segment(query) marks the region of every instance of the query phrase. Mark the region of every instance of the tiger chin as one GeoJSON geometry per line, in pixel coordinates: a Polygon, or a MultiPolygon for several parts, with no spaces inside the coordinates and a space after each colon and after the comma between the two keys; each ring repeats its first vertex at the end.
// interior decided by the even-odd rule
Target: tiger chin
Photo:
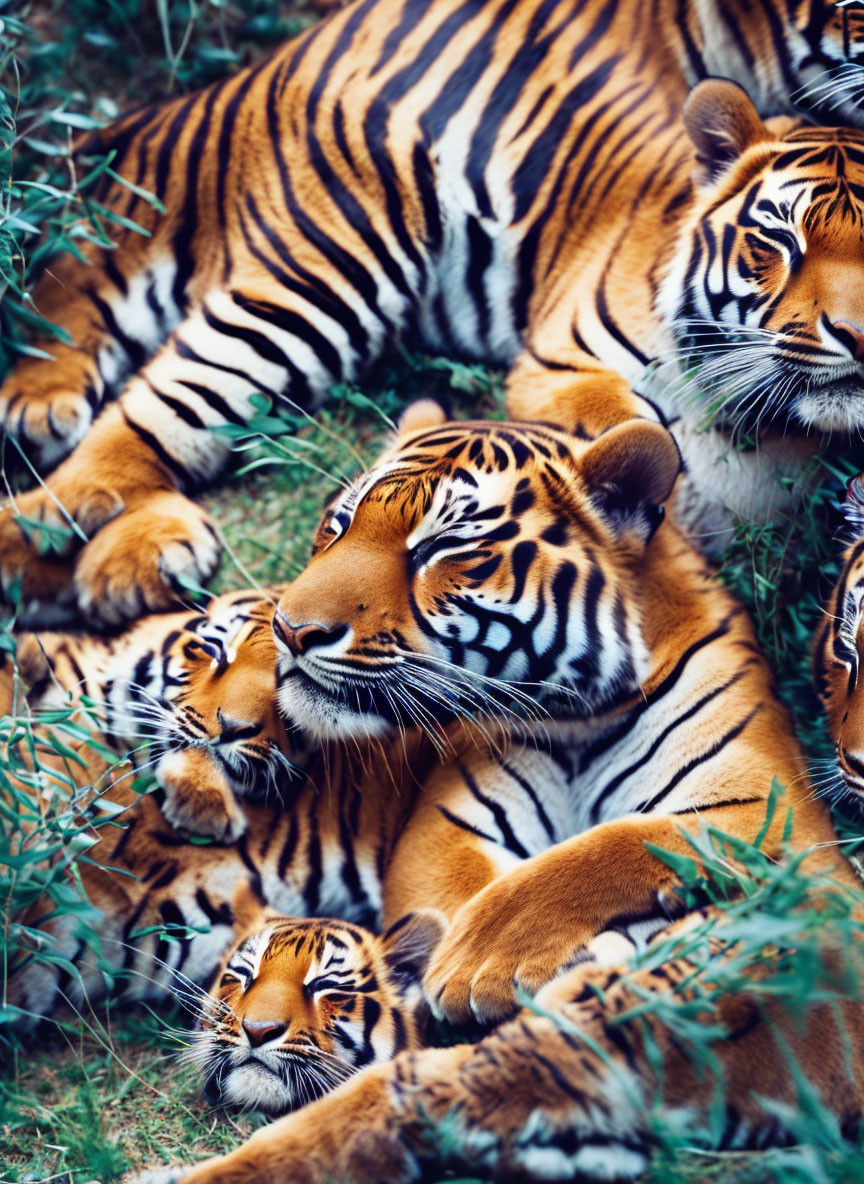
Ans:
{"type": "Polygon", "coordinates": [[[273,1116],[287,1113],[324,1095],[367,1065],[388,1062],[401,1051],[426,1047],[432,1018],[420,986],[432,953],[446,929],[446,918],[435,910],[418,910],[400,919],[380,936],[360,926],[326,918],[297,919],[262,907],[247,884],[242,882],[234,898],[235,930],[243,934],[216,970],[210,994],[204,997],[204,1015],[183,1058],[201,1073],[206,1097],[210,1103],[257,1109],[273,1116]]]}

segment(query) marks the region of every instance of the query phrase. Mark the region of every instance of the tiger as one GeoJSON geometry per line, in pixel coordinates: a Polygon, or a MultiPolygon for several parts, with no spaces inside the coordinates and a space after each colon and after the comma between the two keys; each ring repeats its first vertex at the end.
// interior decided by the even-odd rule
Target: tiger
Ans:
{"type": "Polygon", "coordinates": [[[581,964],[543,988],[532,1005],[475,1043],[401,1053],[392,1061],[368,1068],[326,1097],[259,1130],[233,1151],[191,1165],[164,1166],[126,1176],[123,1184],[401,1184],[453,1177],[500,1181],[617,1181],[649,1179],[653,1159],[663,1148],[663,1121],[672,1148],[685,1146],[698,1152],[758,1150],[795,1144],[794,1121],[802,1106],[801,1085],[789,1065],[805,1065],[805,1084],[830,1107],[842,1132],[851,1137],[859,1129],[864,1095],[861,1002],[832,998],[815,1001],[800,1024],[774,1002],[745,994],[725,995],[710,1008],[698,995],[699,949],[695,956],[639,969],[581,964]],[[714,1023],[728,1035],[711,1044],[712,1067],[695,1068],[685,1042],[645,1005],[652,996],[677,999],[693,1024],[714,1023]],[[725,1088],[726,1105],[718,1105],[718,1083],[725,1088]]]}
{"type": "Polygon", "coordinates": [[[331,922],[381,930],[383,909],[380,879],[433,747],[420,736],[389,752],[379,746],[318,746],[276,711],[276,644],[269,624],[277,589],[243,591],[215,598],[205,610],[147,617],[114,638],[46,632],[19,637],[17,650],[18,718],[28,726],[13,728],[22,785],[37,809],[65,809],[89,824],[94,841],[78,871],[87,899],[99,913],[100,962],[92,961],[75,915],[56,914],[50,899],[37,902],[27,915],[28,924],[44,927],[49,942],[68,962],[47,965],[37,957],[24,958],[11,979],[8,1001],[33,1016],[47,1016],[65,1002],[96,1004],[107,991],[103,968],[116,974],[115,995],[126,1001],[160,999],[168,988],[207,981],[236,937],[235,895],[248,883],[271,913],[298,918],[320,915],[331,922]],[[51,740],[56,721],[65,711],[84,737],[63,734],[60,755],[51,740]],[[133,779],[151,772],[156,785],[142,794],[133,779]],[[36,751],[36,776],[26,777],[31,741],[36,751]],[[191,844],[188,836],[207,836],[212,842],[191,844]]]}
{"type": "MultiPolygon", "coordinates": [[[[287,868],[286,846],[279,844],[280,872],[265,860],[267,842],[279,837],[284,794],[261,751],[238,752],[239,721],[216,707],[210,731],[205,707],[217,695],[235,710],[241,703],[257,744],[285,744],[284,724],[273,729],[274,671],[271,659],[268,685],[257,642],[263,600],[253,592],[216,598],[205,614],[157,617],[138,626],[123,641],[46,635],[19,640],[17,672],[30,686],[32,717],[25,744],[34,741],[40,774],[39,800],[47,809],[69,799],[70,772],[79,791],[91,787],[98,804],[126,808],[119,831],[104,823],[77,870],[85,894],[98,919],[56,909],[48,896],[26,912],[23,922],[44,932],[48,961],[35,950],[13,962],[7,1001],[29,1018],[51,1015],[59,1004],[94,1006],[106,991],[105,970],[116,975],[120,1000],[160,999],[170,992],[199,1020],[182,1056],[199,1071],[209,1101],[281,1114],[320,1095],[361,1067],[425,1044],[430,1018],[419,988],[429,954],[443,931],[443,917],[425,909],[401,918],[381,937],[360,925],[328,917],[287,916],[264,903],[267,895],[305,911],[314,908],[315,840],[331,860],[323,826],[298,842],[298,817],[291,819],[298,851],[287,868]],[[214,769],[224,760],[229,773],[241,768],[242,801],[249,804],[253,848],[189,846],[168,823],[176,817],[168,808],[181,765],[189,763],[180,782],[204,800],[191,815],[198,829],[208,805],[218,820],[224,812],[209,801],[214,769]],[[122,750],[124,737],[139,736],[134,723],[148,722],[156,747],[173,758],[166,771],[164,757],[153,765],[159,789],[138,799],[126,764],[104,760],[107,743],[122,750]],[[58,757],[40,717],[70,705],[70,694],[94,704],[107,735],[91,734],[58,757]],[[240,654],[237,677],[226,676],[236,649],[240,654]],[[93,927],[100,943],[98,960],[91,949],[93,927]],[[303,896],[295,885],[306,872],[303,896]],[[249,628],[237,631],[238,615],[249,628]]],[[[352,911],[346,890],[339,911],[352,911]]],[[[234,801],[245,832],[248,818],[234,801]]],[[[299,762],[303,750],[299,743],[291,753],[299,762]]],[[[11,690],[7,663],[4,691],[11,690]]],[[[311,828],[315,806],[308,801],[311,828]]]]}
{"type": "Polygon", "coordinates": [[[430,1039],[430,1015],[420,987],[430,954],[443,932],[443,917],[429,909],[402,916],[380,937],[363,927],[329,918],[292,919],[263,907],[246,882],[241,882],[233,902],[235,935],[241,934],[219,964],[210,991],[201,998],[202,1017],[182,1058],[202,1071],[205,1098],[216,1104],[252,1107],[271,1115],[280,1115],[318,1098],[367,1065],[391,1060],[400,1051],[426,1046],[430,1039]]]}
{"type": "Polygon", "coordinates": [[[864,709],[859,688],[861,655],[864,638],[861,627],[864,612],[864,474],[849,480],[841,508],[844,522],[841,536],[844,542],[840,575],[833,586],[825,607],[822,621],[813,638],[813,677],[817,693],[824,709],[830,737],[833,743],[836,763],[836,779],[826,779],[825,794],[840,801],[853,814],[864,797],[864,709]]]}
{"type": "MultiPolygon", "coordinates": [[[[765,122],[734,82],[702,77],[710,69],[741,78],[770,116],[804,88],[829,84],[820,112],[833,111],[833,78],[857,77],[860,16],[833,4],[606,3],[548,0],[355,0],[265,59],[204,91],[130,114],[85,141],[82,151],[113,154],[93,196],[144,234],[121,226],[112,250],[84,244],[88,264],[59,257],[35,289],[34,303],[73,343],[36,342],[50,357],[25,356],[0,392],[5,427],[43,467],[58,465],[44,486],[18,495],[0,519],[0,581],[26,616],[82,616],[104,626],[170,606],[190,581],[205,583],[218,563],[220,544],[212,523],[188,495],[214,479],[230,458],[228,434],[260,411],[261,394],[285,409],[315,407],[336,382],[354,381],[394,344],[477,358],[508,368],[508,414],[590,432],[635,415],[671,420],[689,464],[680,513],[695,534],[718,546],[733,514],[755,519],[784,508],[822,434],[842,441],[862,423],[861,367],[864,339],[860,268],[862,133],[780,114],[765,122]],[[733,436],[759,445],[739,452],[733,436]]],[[[860,109],[848,99],[835,109],[849,119],[860,109]]]]}
{"type": "Polygon", "coordinates": [[[270,620],[279,587],[263,591],[247,590],[212,598],[205,612],[193,611],[142,618],[121,637],[92,635],[79,637],[47,632],[21,637],[17,649],[17,663],[32,704],[42,713],[73,708],[93,730],[77,783],[95,776],[92,763],[93,737],[113,750],[118,758],[145,746],[158,787],[156,796],[166,821],[177,829],[231,843],[243,834],[247,825],[237,798],[280,799],[302,783],[303,744],[299,734],[288,740],[285,722],[274,704],[273,649],[270,620]],[[230,676],[239,649],[243,653],[242,675],[230,676]]]}
{"type": "MultiPolygon", "coordinates": [[[[450,917],[423,979],[427,1000],[439,1020],[503,1025],[469,1044],[404,1052],[366,1070],[312,1105],[259,1131],[234,1151],[191,1168],[169,1168],[144,1178],[163,1184],[353,1181],[386,1184],[442,1178],[446,1170],[493,1179],[632,1179],[646,1171],[657,1139],[650,1122],[654,1105],[701,1145],[736,1148],[787,1143],[797,1090],[795,1059],[845,1130],[864,1106],[864,1013],[854,996],[820,997],[802,1024],[758,991],[770,955],[710,1010],[706,1000],[704,953],[724,932],[710,929],[711,902],[684,904],[674,866],[701,859],[697,835],[719,830],[732,881],[737,839],[762,845],[767,858],[799,857],[841,901],[858,901],[858,879],[840,853],[825,803],[813,796],[801,752],[743,609],[710,575],[705,560],[661,508],[674,487],[680,458],[669,430],[647,420],[630,420],[593,439],[545,423],[452,421],[428,400],[412,408],[389,452],[325,511],[308,568],[284,590],[273,619],[282,712],[321,740],[399,733],[422,719],[431,733],[465,712],[510,735],[506,749],[488,745],[469,772],[412,814],[397,843],[392,867],[409,866],[418,900],[450,917]],[[679,994],[693,1021],[721,1024],[728,1035],[712,1047],[726,1088],[721,1112],[714,1077],[689,1063],[685,1041],[644,1005],[651,995],[679,994]],[[688,937],[685,956],[650,956],[670,933],[688,937]],[[782,806],[766,809],[775,776],[786,786],[782,806]],[[465,903],[452,913],[453,880],[463,879],[465,903]],[[519,696],[529,691],[539,719],[519,696]]],[[[771,955],[780,961],[796,942],[793,924],[771,955]]]]}

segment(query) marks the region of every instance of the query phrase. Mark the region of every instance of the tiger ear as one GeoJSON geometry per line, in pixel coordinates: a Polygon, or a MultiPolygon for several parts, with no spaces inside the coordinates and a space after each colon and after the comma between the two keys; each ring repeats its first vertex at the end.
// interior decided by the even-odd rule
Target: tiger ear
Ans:
{"type": "Polygon", "coordinates": [[[633,420],[613,427],[601,435],[580,458],[579,467],[592,503],[619,537],[631,532],[646,543],[662,519],[661,505],[670,496],[681,467],[681,458],[677,445],[669,431],[659,423],[647,420],[633,420]]]}
{"type": "Polygon", "coordinates": [[[447,921],[443,913],[430,908],[415,911],[404,916],[392,925],[381,938],[385,961],[391,979],[402,995],[421,984],[433,952],[446,931],[447,921]]]}
{"type": "Polygon", "coordinates": [[[396,442],[400,443],[411,434],[419,431],[428,430],[441,426],[448,421],[450,417],[446,409],[438,402],[431,398],[421,398],[408,405],[403,411],[397,424],[396,433],[396,442]]]}
{"type": "Polygon", "coordinates": [[[696,85],[690,93],[684,105],[682,114],[685,128],[696,149],[700,169],[696,179],[703,184],[712,182],[742,155],[747,148],[772,138],[757,112],[747,92],[738,84],[728,79],[710,78],[696,85]]]}

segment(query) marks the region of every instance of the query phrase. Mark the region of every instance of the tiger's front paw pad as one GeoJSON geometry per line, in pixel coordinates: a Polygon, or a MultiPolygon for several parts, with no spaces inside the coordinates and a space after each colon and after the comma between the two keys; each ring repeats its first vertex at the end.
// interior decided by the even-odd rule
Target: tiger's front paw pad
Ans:
{"type": "Polygon", "coordinates": [[[166,793],[161,812],[170,825],[186,833],[213,838],[218,842],[229,844],[235,842],[246,830],[247,820],[235,797],[230,783],[211,752],[205,748],[188,748],[166,753],[160,760],[155,771],[157,780],[166,793]]]}
{"type": "Polygon", "coordinates": [[[182,601],[187,587],[201,584],[212,576],[218,565],[220,547],[217,535],[203,511],[188,499],[177,493],[160,493],[109,523],[81,552],[75,574],[79,606],[86,617],[94,622],[115,625],[148,613],[168,609],[182,601]]]}

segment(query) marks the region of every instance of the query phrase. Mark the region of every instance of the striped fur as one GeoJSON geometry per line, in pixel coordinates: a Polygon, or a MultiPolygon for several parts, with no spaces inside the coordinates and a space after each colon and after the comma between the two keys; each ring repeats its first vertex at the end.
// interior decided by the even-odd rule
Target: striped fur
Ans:
{"type": "MultiPolygon", "coordinates": [[[[785,315],[772,309],[812,227],[822,230],[832,201],[859,211],[861,137],[857,133],[801,130],[785,119],[763,126],[714,83],[704,81],[695,147],[680,119],[688,88],[712,70],[745,80],[767,114],[786,107],[803,86],[857,69],[857,22],[830,5],[675,4],[642,0],[357,0],[257,65],[200,93],[128,115],[95,138],[124,178],[157,194],[167,213],[107,178],[98,198],[150,233],[121,232],[116,251],[91,250],[90,268],[61,258],[34,294],[40,309],[68,330],[74,345],[48,345],[57,360],[26,358],[2,390],[7,426],[49,465],[77,446],[48,484],[90,542],[72,536],[56,558],[35,551],[9,513],[0,527],[0,575],[7,589],[22,577],[23,600],[113,623],[169,604],[186,578],[205,579],[219,556],[212,528],[185,495],[218,475],[229,447],[211,428],[248,420],[256,391],[309,408],[337,381],[354,378],[397,341],[510,365],[510,414],[593,430],[636,413],[656,417],[652,404],[633,397],[631,384],[677,415],[671,394],[683,357],[710,365],[716,348],[757,350],[751,387],[736,389],[730,419],[845,430],[861,392],[856,339],[844,325],[864,323],[859,277],[829,291],[807,276],[850,239],[850,273],[860,255],[850,220],[832,218],[831,242],[809,241],[801,283],[816,296],[785,315]],[[690,181],[712,128],[721,142],[708,183],[690,181]],[[751,199],[755,184],[764,185],[775,210],[765,216],[751,199]],[[708,325],[693,283],[712,288],[708,325]],[[767,372],[787,397],[766,402],[767,372]],[[797,398],[802,373],[821,395],[797,398]],[[645,374],[657,358],[666,363],[659,383],[645,374]]],[[[679,437],[692,461],[688,518],[703,532],[728,524],[727,509],[763,515],[780,497],[774,468],[797,471],[800,449],[773,438],[744,458],[730,452],[726,434],[695,432],[704,411],[701,398],[679,423],[679,437]]],[[[38,490],[18,498],[18,514],[29,522],[63,523],[52,498],[38,490]]]]}
{"type": "Polygon", "coordinates": [[[431,951],[443,930],[443,920],[429,911],[408,915],[379,938],[360,927],[328,919],[300,920],[280,916],[257,907],[251,916],[252,927],[222,960],[209,995],[202,996],[202,1019],[184,1058],[200,1069],[208,1099],[279,1114],[306,1104],[337,1086],[364,1066],[390,1060],[402,1050],[420,1047],[426,1042],[428,1014],[419,986],[431,951]]]}
{"type": "MultiPolygon", "coordinates": [[[[514,984],[533,992],[575,956],[601,955],[596,935],[619,929],[631,951],[667,920],[677,880],[667,865],[647,854],[645,843],[689,855],[686,831],[708,823],[745,838],[759,832],[773,777],[781,779],[795,813],[794,845],[828,844],[814,859],[849,879],[851,873],[835,850],[828,811],[811,796],[802,759],[741,606],[713,582],[703,561],[671,522],[660,523],[658,509],[676,478],[677,457],[666,430],[634,420],[591,441],[544,425],[443,422],[429,404],[410,412],[401,440],[331,507],[318,535],[316,555],[280,600],[274,624],[280,648],[279,682],[282,710],[310,732],[332,737],[384,735],[418,722],[434,739],[453,717],[472,716],[497,745],[459,764],[460,777],[436,770],[403,834],[394,856],[390,900],[408,884],[426,902],[452,916],[454,869],[458,867],[465,901],[432,961],[425,985],[436,1013],[453,1021],[498,1019],[512,1012],[514,984]],[[437,855],[449,848],[454,865],[437,855]]],[[[776,820],[765,842],[779,841],[776,820]]]]}
{"type": "MultiPolygon", "coordinates": [[[[692,912],[675,925],[688,932],[689,956],[631,971],[625,963],[675,911],[675,875],[644,848],[646,842],[693,858],[682,833],[708,825],[752,841],[765,819],[765,799],[774,774],[788,785],[784,806],[764,835],[765,851],[777,851],[785,824],[793,852],[813,848],[802,865],[830,876],[841,893],[858,883],[839,853],[825,806],[811,795],[799,750],[741,607],[709,577],[703,562],[672,524],[650,513],[665,452],[659,427],[631,422],[592,442],[543,425],[441,423],[428,403],[410,413],[403,438],[327,512],[308,570],[283,594],[276,619],[283,704],[330,735],[401,725],[399,673],[429,666],[449,680],[444,693],[419,702],[441,727],[467,707],[467,691],[494,668],[504,683],[482,703],[486,735],[500,725],[519,739],[519,703],[503,692],[534,680],[537,656],[566,654],[537,696],[552,718],[521,725],[535,743],[473,752],[459,783],[448,766],[434,771],[396,849],[391,874],[410,871],[412,889],[434,906],[460,877],[472,891],[435,951],[424,984],[434,1011],[454,1020],[499,1018],[515,1012],[514,985],[536,996],[533,1004],[476,1044],[401,1054],[388,1064],[371,1067],[326,1098],[259,1133],[233,1152],[198,1165],[147,1173],[137,1184],[318,1184],[335,1179],[361,1184],[410,1184],[453,1172],[492,1179],[635,1179],[644,1176],[656,1145],[655,1106],[680,1139],[719,1149],[765,1148],[794,1142],[800,1066],[843,1130],[853,1131],[864,1107],[864,1015],[858,997],[818,998],[802,1022],[760,992],[760,978],[783,965],[784,947],[753,970],[747,987],[705,1004],[707,939],[696,935],[705,916],[692,912]],[[674,991],[692,1023],[721,1024],[727,1036],[713,1044],[714,1063],[691,1063],[686,1042],[646,1002],[674,991]],[[560,691],[601,691],[616,658],[631,657],[636,690],[591,712],[576,694],[565,711],[560,691]],[[638,440],[639,448],[602,453],[621,432],[638,440]],[[567,605],[548,593],[569,572],[567,605]],[[458,848],[466,834],[483,845],[458,848]]],[[[825,948],[827,984],[836,972],[854,954],[825,948]]],[[[723,926],[710,937],[712,955],[723,951],[723,926]]]]}
{"type": "Polygon", "coordinates": [[[821,792],[826,799],[844,802],[844,807],[859,808],[864,797],[864,698],[861,679],[862,625],[864,618],[864,479],[860,475],[849,482],[843,506],[846,521],[845,542],[840,575],[827,600],[823,620],[813,640],[813,674],[817,691],[826,713],[829,731],[835,748],[836,767],[823,773],[821,792]]]}
{"type": "MultiPolygon", "coordinates": [[[[121,834],[106,831],[92,857],[107,868],[125,866],[138,880],[87,867],[88,887],[105,914],[106,955],[132,974],[131,995],[159,991],[170,975],[157,958],[201,982],[231,939],[232,903],[238,883],[251,877],[265,904],[286,916],[329,915],[377,928],[425,905],[454,918],[481,889],[486,899],[511,878],[540,876],[535,899],[544,900],[566,867],[570,846],[595,877],[592,910],[538,928],[538,938],[561,936],[519,970],[533,987],[611,928],[636,949],[676,911],[673,878],[644,853],[644,840],[681,848],[679,828],[701,818],[742,834],[758,831],[773,775],[790,787],[801,846],[834,835],[822,805],[808,801],[803,763],[743,611],[710,577],[701,559],[657,510],[678,469],[674,445],[660,426],[637,421],[589,442],[544,425],[440,424],[440,409],[425,403],[407,413],[404,438],[328,512],[310,568],[280,599],[281,618],[308,603],[324,644],[297,659],[281,650],[279,676],[281,708],[295,726],[281,734],[284,755],[304,770],[306,781],[277,775],[286,809],[247,797],[238,803],[247,828],[234,846],[189,846],[166,824],[153,794],[140,800],[121,834]],[[342,634],[323,634],[328,614],[346,613],[342,634]],[[410,576],[401,557],[405,535],[414,536],[410,576]],[[153,929],[166,925],[184,937],[169,945],[153,929]],[[346,676],[357,692],[327,695],[346,676]],[[632,860],[631,888],[620,883],[620,867],[632,860]]],[[[157,740],[174,754],[208,754],[221,765],[219,722],[238,693],[246,698],[245,726],[260,722],[248,704],[257,704],[272,728],[278,639],[262,631],[240,632],[237,656],[226,665],[199,647],[226,616],[226,601],[215,601],[208,623],[190,616],[191,633],[180,633],[171,616],[144,622],[118,643],[42,637],[60,683],[75,687],[90,654],[114,646],[114,667],[127,670],[128,703],[116,699],[121,682],[104,682],[116,718],[149,719],[140,697],[178,712],[156,720],[157,740]],[[210,726],[209,744],[182,711],[191,705],[210,726]],[[146,648],[130,662],[128,646],[144,636],[146,648]]],[[[492,1018],[512,1009],[513,951],[501,947],[484,991],[471,986],[483,905],[461,962],[435,1006],[456,1018],[492,1018]]],[[[25,1007],[44,1013],[57,1003],[55,975],[37,967],[20,981],[25,1007]]],[[[242,607],[254,626],[269,609],[267,599],[242,607]]],[[[459,955],[447,939],[436,974],[459,955]]],[[[104,988],[91,968],[85,986],[96,995],[104,988]]],[[[74,958],[77,946],[71,932],[62,948],[74,958]]]]}
{"type": "MultiPolygon", "coordinates": [[[[105,951],[118,950],[140,993],[172,977],[157,957],[200,981],[232,939],[238,888],[249,881],[256,896],[281,914],[336,913],[375,925],[428,905],[451,919],[424,981],[432,1010],[453,1020],[494,1020],[515,1011],[514,983],[531,993],[572,962],[608,963],[630,956],[681,911],[673,871],[646,851],[645,842],[692,855],[683,833],[708,823],[751,840],[762,825],[772,776],[787,782],[793,850],[821,843],[806,865],[854,883],[835,851],[828,812],[809,794],[800,753],[740,606],[710,578],[701,558],[656,508],[676,478],[677,453],[665,429],[643,421],[624,424],[592,442],[546,425],[446,423],[428,402],[411,410],[388,454],[327,512],[309,568],[279,599],[281,705],[343,740],[320,738],[320,764],[306,755],[307,786],[284,811],[243,802],[249,829],[233,847],[187,846],[163,824],[153,795],[140,800],[125,831],[93,854],[107,866],[130,869],[140,880],[85,868],[87,887],[105,910],[105,951]],[[426,737],[394,711],[374,678],[408,668],[406,652],[440,676],[421,687],[426,737]],[[536,663],[551,661],[535,704],[548,715],[537,721],[518,693],[541,672],[536,663]],[[316,612],[303,620],[286,618],[308,597],[316,612]],[[477,699],[483,678],[499,678],[493,694],[477,699]],[[336,684],[348,678],[358,694],[341,696],[336,684]],[[307,681],[285,694],[298,667],[307,681]],[[520,548],[524,529],[536,545],[531,554],[520,548]]],[[[419,1150],[421,1164],[392,1155],[392,1139],[404,1147],[403,1086],[414,1079],[424,1108],[465,1104],[466,1147],[534,1172],[545,1155],[588,1171],[598,1144],[628,1149],[625,1166],[644,1165],[648,1136],[629,1108],[607,1120],[618,1087],[561,1040],[559,1026],[527,1016],[475,1047],[397,1056],[391,1068],[367,1070],[337,1093],[346,1115],[366,1108],[376,1142],[364,1180],[415,1180],[436,1157],[435,1148],[419,1150]],[[484,1062],[514,1106],[484,1120],[470,1083],[484,1062]],[[564,1083],[554,1118],[524,1125],[551,1081],[564,1083]]],[[[276,1125],[226,1164],[240,1179],[291,1178],[292,1130],[276,1125]]],[[[607,1031],[595,994],[584,997],[586,979],[612,987],[620,972],[579,966],[540,998],[607,1031]]],[[[310,1181],[348,1172],[318,1104],[298,1130],[322,1134],[320,1158],[303,1154],[310,1181]]],[[[790,1087],[764,1026],[743,1049],[764,1066],[766,1093],[783,1098],[790,1087]]],[[[35,965],[25,967],[18,1002],[38,1010],[69,987],[35,965]]],[[[745,1101],[734,1139],[771,1141],[783,1135],[745,1101]]],[[[651,1095],[653,1066],[636,1046],[623,1055],[635,1089],[651,1095]]],[[[264,947],[260,937],[226,956],[236,973],[264,947]]],[[[97,978],[70,931],[61,947],[93,981],[97,978]]],[[[785,810],[763,838],[768,852],[779,848],[785,810]]],[[[679,1083],[687,1079],[674,1045],[663,1047],[679,1083]]],[[[285,1007],[281,989],[272,991],[269,1007],[285,1007]]],[[[645,983],[652,990],[665,983],[660,970],[645,983]]],[[[845,1117],[849,1094],[831,1098],[845,1117]]],[[[230,669],[243,677],[242,649],[230,669]]],[[[220,1075],[230,1077],[230,1049],[220,1075]]]]}
{"type": "Polygon", "coordinates": [[[864,1097],[864,1017],[860,1001],[814,1002],[804,1022],[758,994],[758,973],[753,992],[721,998],[712,1012],[700,998],[699,963],[684,959],[645,969],[578,967],[544,989],[532,1006],[476,1044],[402,1054],[391,1063],[370,1068],[322,1101],[260,1131],[235,1150],[191,1167],[160,1168],[131,1178],[129,1184],[311,1184],[416,1184],[453,1175],[492,1181],[617,1181],[646,1179],[663,1132],[678,1155],[682,1145],[703,1151],[753,1150],[795,1144],[800,1138],[801,1084],[790,1066],[804,1065],[809,1092],[837,1117],[839,1130],[851,1136],[859,1129],[864,1097]],[[711,1060],[694,1068],[688,1044],[646,1006],[654,994],[668,1002],[674,990],[691,1023],[721,1024],[727,1035],[711,1044],[711,1060]]]}

